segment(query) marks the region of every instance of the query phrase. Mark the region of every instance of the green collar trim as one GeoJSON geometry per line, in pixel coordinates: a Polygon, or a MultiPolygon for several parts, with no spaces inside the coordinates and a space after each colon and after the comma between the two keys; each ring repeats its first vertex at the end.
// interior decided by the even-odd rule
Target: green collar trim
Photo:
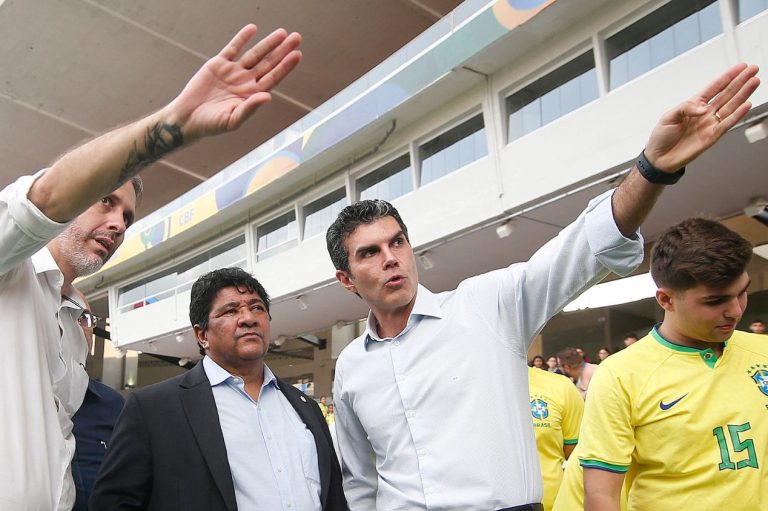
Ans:
{"type": "Polygon", "coordinates": [[[708,367],[712,368],[716,365],[718,358],[716,353],[711,348],[701,349],[687,346],[683,346],[670,342],[661,335],[658,330],[658,325],[652,329],[651,334],[653,338],[663,346],[674,351],[685,353],[698,354],[703,361],[708,367]]]}

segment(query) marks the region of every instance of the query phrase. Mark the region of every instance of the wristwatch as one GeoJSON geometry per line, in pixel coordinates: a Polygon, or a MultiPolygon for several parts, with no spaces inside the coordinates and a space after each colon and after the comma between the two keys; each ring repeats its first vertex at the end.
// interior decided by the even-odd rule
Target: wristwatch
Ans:
{"type": "Polygon", "coordinates": [[[673,173],[664,172],[653,166],[647,159],[643,150],[638,157],[636,165],[641,175],[648,181],[655,184],[660,184],[669,185],[674,184],[685,174],[685,166],[673,173]]]}

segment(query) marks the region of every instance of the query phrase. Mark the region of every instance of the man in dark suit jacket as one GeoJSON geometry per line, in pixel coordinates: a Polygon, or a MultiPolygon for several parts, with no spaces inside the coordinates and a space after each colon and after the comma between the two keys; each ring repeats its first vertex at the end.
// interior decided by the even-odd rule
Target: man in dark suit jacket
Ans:
{"type": "Polygon", "coordinates": [[[288,509],[347,510],[347,505],[342,491],[340,470],[326,423],[317,404],[292,386],[274,377],[263,361],[269,345],[269,298],[260,283],[238,267],[213,271],[199,278],[193,286],[190,316],[198,342],[206,357],[188,373],[136,391],[129,397],[115,431],[90,501],[93,510],[135,509],[200,511],[266,509],[288,509]]]}

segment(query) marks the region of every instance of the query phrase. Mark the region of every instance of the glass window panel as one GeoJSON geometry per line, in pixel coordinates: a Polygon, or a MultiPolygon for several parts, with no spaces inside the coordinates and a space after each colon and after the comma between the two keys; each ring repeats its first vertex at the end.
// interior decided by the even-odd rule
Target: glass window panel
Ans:
{"type": "Polygon", "coordinates": [[[560,101],[560,92],[558,88],[540,97],[541,121],[539,127],[552,121],[561,116],[560,101]]]}
{"type": "Polygon", "coordinates": [[[704,42],[718,35],[722,32],[722,26],[719,7],[717,3],[714,3],[703,9],[698,13],[700,41],[704,42]]]}
{"type": "Polygon", "coordinates": [[[484,127],[482,114],[479,114],[431,140],[420,147],[420,152],[422,167],[421,183],[425,184],[456,170],[468,163],[476,160],[485,155],[472,151],[468,160],[460,156],[460,152],[465,147],[471,149],[475,144],[465,146],[461,144],[463,140],[469,139],[482,130],[484,136],[484,127]]]}
{"type": "Polygon", "coordinates": [[[531,103],[522,108],[523,122],[523,133],[525,134],[529,133],[542,126],[541,113],[541,103],[540,99],[536,99],[531,103]]]}
{"type": "Polygon", "coordinates": [[[118,294],[118,307],[119,307],[143,300],[146,295],[145,292],[145,286],[143,282],[139,283],[136,283],[121,289],[118,294]]]}
{"type": "Polygon", "coordinates": [[[348,203],[345,190],[342,188],[331,193],[309,204],[304,207],[304,215],[305,219],[304,234],[305,239],[320,233],[326,231],[338,214],[348,203]]]}
{"type": "Polygon", "coordinates": [[[148,277],[119,290],[118,295],[118,308],[131,304],[150,305],[164,299],[173,297],[177,292],[190,288],[192,284],[197,278],[210,270],[230,266],[236,261],[245,259],[245,236],[240,236],[219,245],[202,254],[182,262],[171,268],[148,277]]]}
{"type": "Polygon", "coordinates": [[[511,95],[506,100],[508,116],[508,141],[512,141],[564,115],[597,98],[598,92],[592,51],[583,54],[511,95]]]}
{"type": "Polygon", "coordinates": [[[674,44],[675,54],[681,54],[693,48],[699,44],[698,17],[694,15],[680,21],[673,27],[674,37],[674,44]]]}
{"type": "Polygon", "coordinates": [[[597,99],[599,95],[596,73],[595,69],[591,69],[578,78],[580,91],[580,95],[583,105],[597,99]]]}
{"type": "Polygon", "coordinates": [[[404,154],[357,180],[357,188],[360,192],[360,199],[364,200],[377,198],[390,201],[412,190],[412,170],[409,154],[404,154]]]}
{"type": "Polygon", "coordinates": [[[665,30],[649,41],[651,56],[651,66],[649,69],[656,67],[671,59],[675,56],[674,35],[673,30],[665,30]]]}
{"type": "Polygon", "coordinates": [[[239,265],[235,263],[242,263],[246,258],[245,236],[241,236],[229,242],[219,246],[211,250],[210,267],[211,270],[239,265]]]}
{"type": "Polygon", "coordinates": [[[262,225],[257,228],[257,261],[275,254],[276,252],[270,250],[284,244],[289,248],[296,245],[297,237],[297,225],[295,213],[292,211],[262,225]]]}
{"type": "Polygon", "coordinates": [[[523,127],[523,110],[518,110],[510,114],[509,118],[508,131],[508,140],[511,141],[521,137],[526,133],[523,127]]]}
{"type": "Polygon", "coordinates": [[[768,9],[768,0],[739,0],[738,4],[739,14],[739,21],[740,23],[768,9]]]}
{"type": "Polygon", "coordinates": [[[559,90],[559,98],[560,116],[567,112],[571,112],[583,104],[584,104],[579,92],[579,82],[578,77],[562,85],[559,90]]]}
{"type": "Polygon", "coordinates": [[[631,80],[714,37],[722,32],[722,24],[718,4],[713,0],[676,0],[665,5],[606,40],[606,46],[610,63],[610,86],[614,88],[631,80]]]}
{"type": "Polygon", "coordinates": [[[473,135],[474,141],[474,149],[478,159],[488,155],[488,148],[485,127],[483,129],[477,132],[473,135]]]}

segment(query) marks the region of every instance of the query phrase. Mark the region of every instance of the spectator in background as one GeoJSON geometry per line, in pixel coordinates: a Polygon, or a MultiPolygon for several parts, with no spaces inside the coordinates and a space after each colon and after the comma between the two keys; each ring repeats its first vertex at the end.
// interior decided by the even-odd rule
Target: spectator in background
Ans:
{"type": "Polygon", "coordinates": [[[759,334],[765,334],[765,326],[763,321],[759,319],[756,319],[751,323],[749,327],[749,331],[752,333],[759,334]]]}
{"type": "Polygon", "coordinates": [[[628,347],[638,341],[638,337],[636,334],[632,333],[633,334],[629,334],[624,338],[623,342],[625,347],[628,347]]]}
{"type": "Polygon", "coordinates": [[[584,350],[580,347],[575,347],[575,350],[581,355],[585,362],[589,363],[591,362],[587,355],[586,355],[584,350]]]}
{"type": "Polygon", "coordinates": [[[328,411],[327,399],[325,395],[320,398],[319,405],[320,409],[324,417],[327,417],[328,411]]]}
{"type": "Polygon", "coordinates": [[[597,361],[598,365],[600,363],[611,355],[611,350],[607,347],[601,347],[599,351],[597,353],[597,361]]]}
{"type": "Polygon", "coordinates": [[[587,397],[586,396],[590,381],[598,365],[586,362],[583,357],[579,352],[577,348],[569,347],[560,351],[557,356],[561,367],[564,373],[573,380],[583,399],[587,397]]]}
{"type": "Polygon", "coordinates": [[[562,375],[564,375],[563,370],[559,367],[559,363],[556,356],[550,356],[547,360],[547,370],[550,372],[562,375]]]}
{"type": "Polygon", "coordinates": [[[329,426],[333,425],[335,422],[334,407],[332,403],[328,404],[326,417],[326,421],[329,426]]]}
{"type": "Polygon", "coordinates": [[[540,355],[537,355],[533,357],[529,363],[529,367],[540,369],[545,369],[545,362],[544,358],[540,355]]]}
{"type": "Polygon", "coordinates": [[[545,511],[551,511],[552,507],[563,477],[563,463],[570,455],[577,443],[584,405],[583,401],[571,382],[567,378],[544,371],[536,371],[532,366],[528,371],[528,376],[531,410],[544,487],[544,494],[542,502],[545,511]]]}
{"type": "MultiPolygon", "coordinates": [[[[124,405],[125,399],[120,393],[108,386],[90,377],[82,405],[73,417],[73,432],[76,442],[76,448],[71,468],[76,490],[76,499],[73,511],[87,511],[90,493],[103,460],[115,425],[124,405]]],[[[93,339],[93,331],[100,318],[92,314],[88,303],[84,296],[78,292],[86,308],[77,320],[84,333],[89,353],[92,349],[93,339]]]]}

